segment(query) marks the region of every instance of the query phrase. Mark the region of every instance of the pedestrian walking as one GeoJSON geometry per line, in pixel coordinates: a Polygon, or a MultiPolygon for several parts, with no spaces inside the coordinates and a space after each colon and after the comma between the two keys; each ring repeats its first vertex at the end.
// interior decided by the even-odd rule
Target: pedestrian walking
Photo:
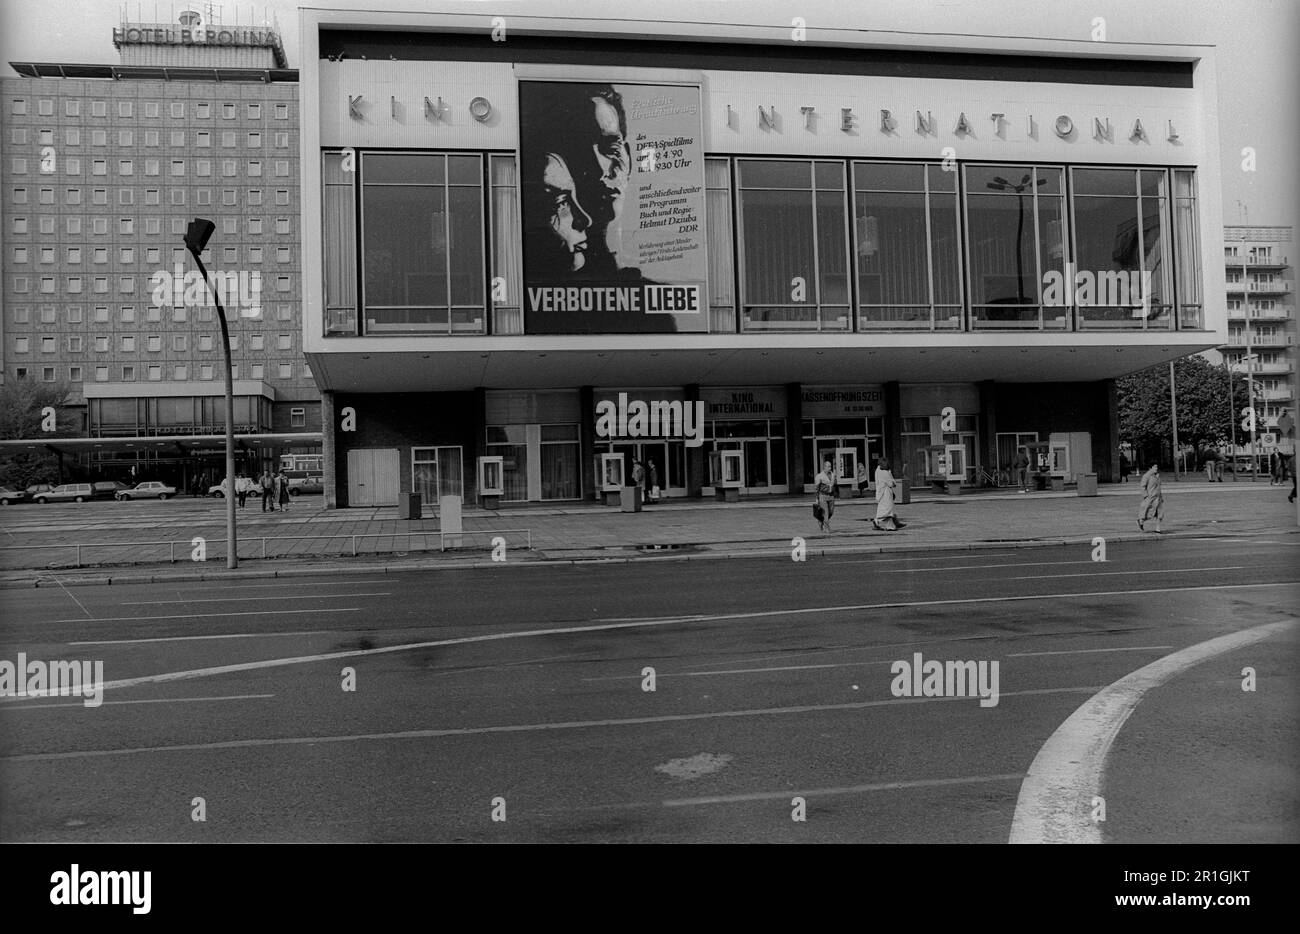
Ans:
{"type": "Polygon", "coordinates": [[[877,511],[872,523],[877,530],[896,531],[902,527],[896,513],[896,498],[897,482],[889,469],[887,458],[881,458],[877,465],[875,476],[877,511]]]}
{"type": "Polygon", "coordinates": [[[261,499],[262,511],[275,511],[274,488],[274,481],[269,471],[264,470],[261,476],[259,483],[261,491],[261,499]]]}
{"type": "Polygon", "coordinates": [[[826,459],[823,463],[822,471],[815,476],[816,500],[813,511],[822,531],[831,531],[830,521],[834,512],[836,498],[838,494],[835,471],[831,459],[826,459]]]}
{"type": "Polygon", "coordinates": [[[1020,488],[1020,493],[1028,493],[1030,459],[1026,448],[1020,447],[1013,462],[1013,475],[1020,488]]]}
{"type": "Polygon", "coordinates": [[[1292,482],[1292,490],[1288,498],[1288,502],[1294,503],[1297,495],[1296,455],[1293,452],[1289,457],[1289,466],[1292,482]]]}
{"type": "Polygon", "coordinates": [[[649,495],[650,501],[656,502],[660,499],[661,491],[659,485],[658,469],[655,460],[649,461],[649,495]]]}
{"type": "Polygon", "coordinates": [[[1125,454],[1121,454],[1120,463],[1120,472],[1121,482],[1128,482],[1132,467],[1131,462],[1125,454]]]}
{"type": "Polygon", "coordinates": [[[1278,451],[1274,451],[1270,456],[1270,485],[1280,485],[1284,484],[1285,478],[1285,469],[1283,457],[1278,451]]]}
{"type": "Polygon", "coordinates": [[[281,511],[288,511],[291,499],[289,479],[282,469],[277,476],[277,491],[278,501],[280,505],[281,511]]]}
{"type": "Polygon", "coordinates": [[[1138,519],[1138,526],[1140,530],[1145,531],[1145,522],[1155,518],[1157,527],[1154,531],[1158,534],[1162,533],[1161,527],[1164,516],[1164,501],[1158,464],[1153,464],[1143,475],[1141,480],[1142,498],[1138,519]]]}
{"type": "Polygon", "coordinates": [[[237,477],[235,483],[238,500],[238,505],[242,508],[246,506],[246,502],[248,491],[248,481],[241,472],[237,477]]]}
{"type": "Polygon", "coordinates": [[[857,466],[856,479],[857,492],[859,497],[865,497],[869,485],[868,472],[866,462],[859,462],[857,466]]]}
{"type": "Polygon", "coordinates": [[[642,491],[642,500],[644,501],[645,467],[639,459],[634,458],[633,462],[632,477],[633,485],[642,491]]]}
{"type": "Polygon", "coordinates": [[[1217,461],[1217,454],[1211,450],[1206,456],[1204,463],[1204,468],[1208,482],[1214,482],[1215,478],[1215,469],[1217,461]]]}

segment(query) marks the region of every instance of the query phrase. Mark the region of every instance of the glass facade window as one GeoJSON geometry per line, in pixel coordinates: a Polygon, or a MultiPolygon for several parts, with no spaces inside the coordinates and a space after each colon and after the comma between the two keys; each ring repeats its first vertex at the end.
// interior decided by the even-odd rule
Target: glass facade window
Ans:
{"type": "Polygon", "coordinates": [[[1200,247],[1197,219],[1197,199],[1195,171],[1186,169],[1174,169],[1173,173],[1174,187],[1173,215],[1175,242],[1176,299],[1179,309],[1179,328],[1200,329],[1204,327],[1201,290],[1200,247]]]}
{"type": "Polygon", "coordinates": [[[725,159],[705,159],[705,200],[708,270],[708,291],[710,306],[710,331],[714,333],[734,333],[737,329],[735,299],[732,176],[730,160],[725,159]]]}
{"type": "Polygon", "coordinates": [[[362,158],[362,262],[365,333],[410,333],[485,334],[482,159],[476,155],[367,153],[362,158]]]}
{"type": "Polygon", "coordinates": [[[343,170],[343,153],[326,151],[323,155],[323,227],[325,335],[355,335],[357,331],[357,297],[355,257],[356,241],[355,195],[354,186],[355,172],[343,170]]]}
{"type": "Polygon", "coordinates": [[[523,334],[522,290],[521,224],[517,191],[517,165],[513,155],[494,155],[489,157],[491,188],[492,258],[492,330],[495,335],[523,334]]]}
{"type": "Polygon", "coordinates": [[[802,160],[740,160],[736,162],[738,173],[741,278],[742,292],[742,331],[850,331],[845,164],[841,162],[802,160]]]}
{"type": "Polygon", "coordinates": [[[857,268],[859,330],[895,329],[960,330],[962,325],[960,266],[961,255],[956,192],[956,174],[937,165],[857,162],[853,164],[854,193],[854,237],[857,268]]]}
{"type": "Polygon", "coordinates": [[[440,496],[445,495],[463,496],[463,481],[462,448],[449,447],[416,447],[412,449],[412,491],[420,494],[424,503],[437,503],[440,496]]]}
{"type": "Polygon", "coordinates": [[[1042,300],[1044,277],[1049,271],[1064,277],[1066,267],[1064,219],[1065,210],[1063,169],[1050,167],[1005,165],[993,166],[972,165],[965,168],[968,279],[972,329],[1069,329],[1069,302],[1059,303],[1049,294],[1046,308],[1042,300]]]}
{"type": "Polygon", "coordinates": [[[1081,286],[1075,302],[1080,328],[1170,329],[1174,326],[1169,224],[1169,175],[1164,169],[1076,168],[1071,170],[1074,216],[1075,270],[1081,286]],[[1082,286],[1089,275],[1094,281],[1093,296],[1082,295],[1082,286]]]}

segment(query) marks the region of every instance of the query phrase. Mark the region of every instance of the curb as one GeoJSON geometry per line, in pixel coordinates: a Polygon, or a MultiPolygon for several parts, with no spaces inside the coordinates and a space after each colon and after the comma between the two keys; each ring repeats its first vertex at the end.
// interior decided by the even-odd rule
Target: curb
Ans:
{"type": "MultiPolygon", "coordinates": [[[[706,550],[680,554],[587,554],[548,558],[542,551],[521,561],[499,562],[477,560],[454,563],[444,561],[367,566],[339,563],[323,566],[227,572],[221,571],[173,574],[128,573],[61,579],[38,574],[30,578],[0,580],[0,590],[33,589],[56,586],[101,586],[161,583],[272,579],[334,575],[341,571],[390,574],[415,571],[499,568],[509,566],[549,566],[599,564],[625,564],[644,561],[673,562],[789,556],[791,546],[783,539],[757,542],[758,547],[746,549],[724,547],[743,543],[698,543],[687,546],[706,550]]],[[[904,544],[869,544],[848,539],[839,547],[807,547],[806,557],[827,557],[850,554],[980,551],[1002,549],[1025,549],[1076,545],[1092,547],[1093,535],[1089,537],[904,544]]],[[[1188,531],[1157,536],[1143,533],[1124,533],[1105,537],[1107,544],[1213,537],[1210,532],[1188,531]]],[[[1233,537],[1244,535],[1298,534],[1295,529],[1232,533],[1233,537]]]]}

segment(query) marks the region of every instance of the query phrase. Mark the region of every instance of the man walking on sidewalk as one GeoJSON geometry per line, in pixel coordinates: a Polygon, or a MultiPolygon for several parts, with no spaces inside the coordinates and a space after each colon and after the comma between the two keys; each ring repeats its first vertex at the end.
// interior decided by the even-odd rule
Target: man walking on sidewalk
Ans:
{"type": "Polygon", "coordinates": [[[1154,530],[1158,535],[1162,533],[1162,524],[1164,513],[1164,502],[1161,485],[1158,464],[1153,464],[1141,478],[1141,487],[1143,496],[1138,517],[1138,526],[1140,530],[1145,531],[1145,522],[1155,518],[1158,527],[1154,530]]]}
{"type": "Polygon", "coordinates": [[[1020,447],[1013,462],[1013,476],[1020,486],[1020,493],[1029,493],[1028,485],[1029,469],[1030,462],[1026,448],[1020,447]]]}
{"type": "Polygon", "coordinates": [[[269,472],[264,470],[259,482],[262,500],[262,511],[275,511],[274,490],[274,482],[269,472]]]}

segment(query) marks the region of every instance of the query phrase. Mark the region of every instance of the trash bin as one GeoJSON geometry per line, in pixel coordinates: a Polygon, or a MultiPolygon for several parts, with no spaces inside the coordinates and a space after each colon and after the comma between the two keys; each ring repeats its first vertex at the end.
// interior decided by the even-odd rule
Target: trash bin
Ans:
{"type": "Polygon", "coordinates": [[[1064,477],[1054,476],[1050,478],[1051,490],[1054,492],[1065,492],[1065,481],[1064,477]]]}
{"type": "Polygon", "coordinates": [[[910,481],[904,477],[897,480],[898,486],[896,491],[897,497],[897,503],[905,505],[911,503],[910,492],[910,481]]]}
{"type": "Polygon", "coordinates": [[[1077,476],[1077,495],[1082,497],[1085,496],[1098,496],[1098,475],[1095,473],[1082,473],[1077,476]]]}
{"type": "Polygon", "coordinates": [[[622,487],[620,499],[620,507],[622,512],[638,512],[642,511],[642,498],[643,490],[638,486],[622,487]]]}
{"type": "Polygon", "coordinates": [[[419,520],[422,516],[422,499],[419,493],[412,492],[399,494],[398,518],[410,520],[414,519],[419,520]]]}

